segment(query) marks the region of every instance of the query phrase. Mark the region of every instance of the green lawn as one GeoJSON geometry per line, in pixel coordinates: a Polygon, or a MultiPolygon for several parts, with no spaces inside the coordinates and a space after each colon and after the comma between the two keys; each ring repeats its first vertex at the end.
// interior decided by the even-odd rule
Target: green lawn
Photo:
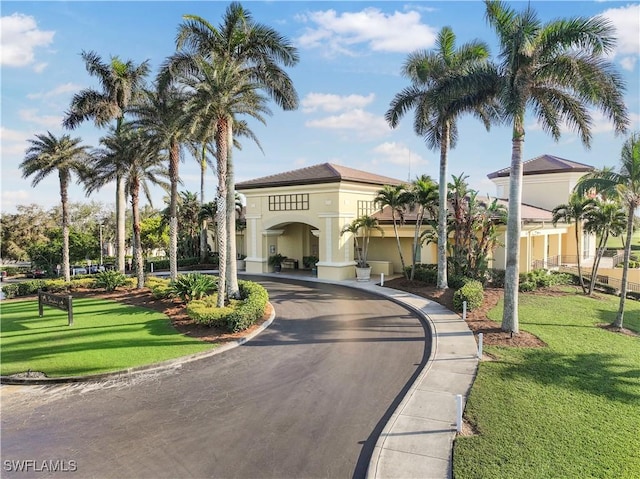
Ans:
{"type": "MultiPolygon", "coordinates": [[[[610,237],[607,242],[606,247],[609,248],[615,248],[622,249],[622,242],[623,236],[619,236],[617,237],[610,237]]],[[[632,240],[631,244],[633,249],[640,249],[640,228],[633,233],[632,240]]],[[[623,234],[626,235],[626,233],[623,234]]]]}
{"type": "MultiPolygon", "coordinates": [[[[619,298],[592,299],[579,295],[557,297],[521,294],[520,299],[521,328],[531,332],[549,344],[546,348],[507,348],[487,347],[486,351],[496,356],[497,360],[482,362],[465,411],[467,418],[477,425],[480,435],[456,439],[454,451],[454,474],[456,478],[640,478],[640,342],[640,338],[611,333],[594,325],[613,321],[619,298]]],[[[628,300],[624,326],[640,331],[640,302],[628,300]]],[[[491,320],[500,321],[502,312],[502,303],[490,313],[491,320]]]]}
{"type": "Polygon", "coordinates": [[[39,318],[37,301],[1,302],[1,330],[0,371],[3,376],[28,370],[44,372],[50,377],[93,374],[119,370],[130,367],[149,364],[211,349],[215,346],[179,334],[171,325],[168,317],[163,314],[146,309],[124,305],[116,302],[98,299],[74,299],[74,326],[67,326],[67,313],[57,309],[45,307],[43,318],[39,318]]]}

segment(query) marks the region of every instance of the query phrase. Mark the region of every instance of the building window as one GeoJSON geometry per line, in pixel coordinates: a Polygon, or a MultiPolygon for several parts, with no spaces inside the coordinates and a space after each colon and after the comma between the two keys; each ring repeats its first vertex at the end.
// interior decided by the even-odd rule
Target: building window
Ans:
{"type": "Polygon", "coordinates": [[[365,216],[369,216],[378,211],[373,201],[358,200],[357,205],[357,217],[365,216]]]}
{"type": "Polygon", "coordinates": [[[269,196],[269,211],[284,211],[305,210],[309,210],[309,194],[289,194],[285,195],[273,195],[269,196]]]}

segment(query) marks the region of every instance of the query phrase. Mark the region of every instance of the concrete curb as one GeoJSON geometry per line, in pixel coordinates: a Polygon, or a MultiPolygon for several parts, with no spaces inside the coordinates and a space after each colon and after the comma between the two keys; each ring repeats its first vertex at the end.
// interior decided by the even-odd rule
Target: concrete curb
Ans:
{"type": "Polygon", "coordinates": [[[126,377],[130,377],[141,374],[146,374],[181,368],[184,364],[214,356],[235,348],[247,342],[255,337],[269,327],[275,319],[275,310],[272,305],[270,317],[255,330],[246,336],[230,342],[226,343],[221,346],[211,350],[161,362],[143,366],[128,368],[123,370],[107,373],[82,376],[73,376],[49,378],[19,378],[8,376],[0,376],[0,384],[13,385],[39,385],[101,381],[119,379],[126,377]]]}

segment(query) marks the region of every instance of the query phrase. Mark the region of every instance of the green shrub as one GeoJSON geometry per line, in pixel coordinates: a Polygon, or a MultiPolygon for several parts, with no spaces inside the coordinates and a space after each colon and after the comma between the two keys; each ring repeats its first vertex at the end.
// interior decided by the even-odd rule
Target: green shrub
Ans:
{"type": "Polygon", "coordinates": [[[454,275],[448,278],[448,286],[453,289],[458,290],[468,283],[474,281],[478,281],[471,278],[465,276],[459,275],[454,275]]]}
{"type": "MultiPolygon", "coordinates": [[[[167,270],[170,268],[169,259],[153,259],[145,262],[145,271],[150,272],[152,262],[154,266],[154,271],[167,270]]],[[[196,265],[200,263],[199,257],[191,257],[189,258],[180,258],[177,260],[177,264],[178,268],[196,265]]]]}
{"type": "Polygon", "coordinates": [[[20,268],[11,266],[2,266],[4,267],[0,267],[0,271],[5,271],[8,278],[9,277],[14,276],[20,273],[22,273],[21,272],[20,268]]]}
{"type": "Polygon", "coordinates": [[[571,285],[577,283],[577,278],[573,275],[569,273],[565,273],[555,271],[551,272],[552,285],[571,285]]]}
{"type": "Polygon", "coordinates": [[[6,299],[11,299],[17,297],[18,293],[18,284],[16,283],[11,283],[13,284],[9,284],[2,286],[2,291],[6,299]]]}
{"type": "Polygon", "coordinates": [[[170,279],[166,279],[153,276],[150,276],[146,278],[145,286],[151,290],[152,296],[156,299],[161,299],[168,298],[172,296],[173,292],[171,285],[170,279]]]}
{"type": "Polygon", "coordinates": [[[186,303],[193,300],[201,299],[206,295],[216,291],[217,289],[217,280],[215,277],[198,273],[190,273],[188,274],[179,275],[176,281],[171,285],[172,293],[179,297],[186,303]]]}
{"type": "Polygon", "coordinates": [[[481,306],[484,298],[484,290],[481,282],[474,280],[468,281],[454,293],[453,300],[454,308],[458,311],[462,311],[465,300],[467,304],[467,310],[472,310],[481,306]]]}
{"type": "Polygon", "coordinates": [[[233,313],[235,309],[239,307],[240,300],[232,300],[229,305],[221,308],[216,307],[218,293],[213,294],[202,299],[194,300],[188,303],[186,309],[188,316],[196,322],[196,323],[212,327],[217,327],[227,329],[227,318],[233,313]]]}
{"type": "Polygon", "coordinates": [[[526,280],[519,283],[519,291],[522,292],[529,292],[534,291],[537,287],[535,282],[533,281],[528,281],[526,280]]]}
{"type": "Polygon", "coordinates": [[[199,300],[193,300],[187,306],[187,313],[196,323],[221,327],[233,332],[241,331],[246,329],[263,317],[268,299],[268,293],[260,284],[240,280],[239,285],[242,300],[233,300],[226,306],[222,308],[216,308],[217,295],[212,295],[199,300]]]}
{"type": "MultiPolygon", "coordinates": [[[[414,272],[414,280],[426,283],[427,284],[435,285],[437,282],[437,265],[429,264],[416,264],[414,272]]],[[[410,275],[411,269],[410,265],[405,268],[408,276],[410,275]]]]}
{"type": "Polygon", "coordinates": [[[81,277],[73,277],[69,284],[69,290],[73,291],[81,289],[94,289],[103,286],[97,286],[97,276],[95,277],[79,276],[81,277]]]}
{"type": "Polygon", "coordinates": [[[489,275],[489,281],[491,285],[497,288],[504,288],[505,280],[505,270],[492,269],[488,271],[489,275]]]}
{"type": "Polygon", "coordinates": [[[16,296],[25,296],[37,294],[39,289],[42,289],[45,285],[45,280],[29,280],[31,281],[26,281],[18,283],[17,294],[16,296]]]}
{"type": "Polygon", "coordinates": [[[249,327],[263,317],[269,297],[265,288],[259,284],[249,281],[244,281],[240,280],[239,285],[240,293],[243,300],[241,305],[227,318],[227,330],[234,332],[241,331],[249,327]]]}
{"type": "Polygon", "coordinates": [[[109,270],[98,273],[95,277],[95,286],[98,288],[102,288],[109,292],[115,291],[118,287],[126,285],[128,280],[126,276],[122,272],[114,270],[109,270]]]}
{"type": "Polygon", "coordinates": [[[69,284],[63,279],[48,279],[50,280],[45,280],[43,289],[46,289],[46,291],[54,293],[65,292],[69,291],[69,284]]]}

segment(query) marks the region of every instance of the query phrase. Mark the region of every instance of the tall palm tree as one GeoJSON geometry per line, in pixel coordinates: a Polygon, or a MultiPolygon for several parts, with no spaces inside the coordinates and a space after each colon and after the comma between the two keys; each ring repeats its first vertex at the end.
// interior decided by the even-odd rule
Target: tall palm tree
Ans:
{"type": "Polygon", "coordinates": [[[562,125],[567,125],[577,132],[586,148],[590,145],[592,120],[587,106],[594,106],[605,114],[613,123],[617,132],[624,132],[628,121],[623,95],[623,80],[605,56],[614,48],[614,29],[608,21],[601,17],[561,19],[543,24],[530,6],[518,13],[505,3],[497,0],[485,0],[487,21],[497,34],[500,47],[499,77],[496,81],[498,97],[505,119],[512,125],[512,142],[506,251],[505,296],[501,330],[519,333],[518,304],[518,286],[521,220],[522,175],[522,153],[525,134],[525,114],[529,108],[544,130],[556,140],[560,138],[562,125]]]}
{"type": "Polygon", "coordinates": [[[594,172],[582,178],[576,186],[576,191],[580,193],[588,192],[593,189],[609,197],[618,197],[627,209],[627,215],[626,238],[624,254],[624,263],[619,308],[613,326],[621,329],[623,325],[630,255],[635,214],[640,205],[640,132],[634,132],[624,143],[621,153],[621,162],[619,172],[608,169],[594,172]]]}
{"type": "Polygon", "coordinates": [[[625,230],[626,224],[626,215],[619,201],[599,199],[596,198],[592,209],[587,213],[584,224],[584,230],[597,236],[598,242],[595,261],[593,262],[589,287],[588,294],[592,296],[596,282],[597,273],[610,235],[618,236],[625,230]]]}
{"type": "MultiPolygon", "coordinates": [[[[491,73],[490,66],[487,62],[489,51],[485,43],[476,40],[455,48],[456,37],[451,28],[445,27],[439,32],[435,49],[431,51],[418,51],[409,55],[403,67],[403,75],[409,78],[412,84],[395,95],[385,117],[393,129],[397,126],[401,117],[411,109],[415,109],[414,128],[416,134],[424,137],[428,147],[432,149],[440,149],[439,198],[447,198],[447,166],[449,149],[455,147],[458,135],[457,120],[462,114],[470,113],[479,118],[488,129],[496,114],[490,100],[494,92],[495,83],[486,80],[487,72],[491,73]]],[[[447,288],[447,262],[446,258],[447,238],[447,201],[440,201],[438,213],[438,268],[437,287],[443,289],[447,288]]]]}
{"type": "Polygon", "coordinates": [[[62,215],[62,232],[63,240],[62,265],[65,281],[70,281],[68,189],[72,174],[77,174],[81,179],[84,175],[88,156],[87,147],[80,145],[82,139],[78,138],[73,139],[68,135],[63,135],[58,138],[50,132],[46,134],[37,134],[35,140],[29,139],[30,146],[26,151],[26,155],[20,166],[24,179],[34,175],[32,186],[36,186],[46,177],[52,173],[57,172],[59,180],[62,215]]]}
{"type": "Polygon", "coordinates": [[[101,139],[103,148],[94,152],[94,160],[91,165],[91,176],[85,182],[88,194],[113,181],[117,175],[121,175],[125,190],[131,201],[133,225],[133,260],[139,289],[144,287],[144,270],[143,251],[140,233],[141,229],[140,225],[141,221],[139,203],[141,190],[151,205],[151,199],[149,184],[160,185],[167,190],[167,185],[165,179],[168,175],[168,171],[160,166],[164,159],[156,147],[151,134],[135,128],[131,124],[122,123],[119,130],[112,129],[109,135],[101,139]]]}
{"type": "MultiPolygon", "coordinates": [[[[239,291],[235,266],[235,241],[221,240],[229,234],[235,234],[234,195],[234,178],[231,151],[233,144],[233,120],[236,115],[247,114],[252,115],[257,111],[246,108],[237,109],[239,91],[243,89],[243,94],[254,96],[254,102],[243,102],[256,104],[257,89],[263,91],[281,107],[287,111],[298,107],[298,97],[291,80],[282,67],[294,66],[298,61],[297,49],[285,38],[273,29],[254,21],[249,11],[245,10],[239,3],[233,2],[228,7],[218,28],[198,16],[186,14],[184,23],[180,26],[176,44],[179,52],[170,59],[169,70],[184,74],[204,69],[202,63],[209,63],[212,71],[224,72],[224,76],[235,78],[234,82],[226,82],[226,86],[231,89],[233,101],[217,107],[219,114],[210,116],[210,122],[216,126],[214,135],[219,185],[218,194],[220,222],[226,219],[221,217],[224,213],[228,224],[218,237],[221,257],[220,281],[226,281],[226,267],[225,263],[229,260],[228,285],[220,283],[219,288],[230,296],[237,296],[239,291]],[[223,181],[227,184],[221,187],[223,181]]],[[[200,103],[202,108],[210,108],[211,104],[200,103]]],[[[260,115],[267,112],[263,109],[256,112],[260,115]]],[[[222,90],[217,96],[226,96],[222,90]]]]}
{"type": "Polygon", "coordinates": [[[409,204],[409,195],[405,184],[399,185],[385,185],[378,193],[373,202],[382,209],[388,205],[391,211],[394,233],[396,239],[398,252],[399,254],[403,273],[407,279],[409,278],[406,268],[405,261],[400,242],[398,228],[398,224],[404,224],[404,213],[409,204]]]}
{"type": "MultiPolygon", "coordinates": [[[[149,63],[145,61],[138,65],[134,64],[131,60],[124,62],[117,56],[111,57],[110,63],[105,63],[97,53],[82,51],[81,56],[84,61],[88,73],[99,80],[101,87],[101,91],[88,88],[81,91],[73,96],[69,110],[65,115],[63,126],[70,129],[74,129],[86,120],[92,119],[97,127],[101,128],[116,120],[116,132],[120,129],[126,112],[129,107],[136,99],[143,87],[145,78],[149,72],[149,63]]],[[[125,260],[125,209],[126,197],[121,175],[117,174],[116,179],[117,256],[118,268],[124,272],[125,260]]]]}
{"type": "Polygon", "coordinates": [[[152,133],[157,148],[166,150],[168,154],[170,188],[169,207],[169,261],[170,279],[173,281],[177,280],[178,272],[177,260],[178,252],[178,203],[179,165],[181,158],[181,144],[189,141],[187,122],[184,109],[188,96],[173,85],[165,85],[154,90],[145,90],[140,102],[131,108],[131,112],[135,116],[137,125],[146,131],[152,133]]]}
{"type": "Polygon", "coordinates": [[[568,203],[556,206],[552,211],[552,221],[554,226],[559,222],[563,222],[568,224],[575,223],[575,238],[577,258],[577,262],[579,281],[584,294],[587,291],[582,274],[581,265],[581,255],[580,238],[581,226],[583,222],[587,217],[595,205],[594,200],[583,195],[573,193],[570,195],[568,203]]]}

